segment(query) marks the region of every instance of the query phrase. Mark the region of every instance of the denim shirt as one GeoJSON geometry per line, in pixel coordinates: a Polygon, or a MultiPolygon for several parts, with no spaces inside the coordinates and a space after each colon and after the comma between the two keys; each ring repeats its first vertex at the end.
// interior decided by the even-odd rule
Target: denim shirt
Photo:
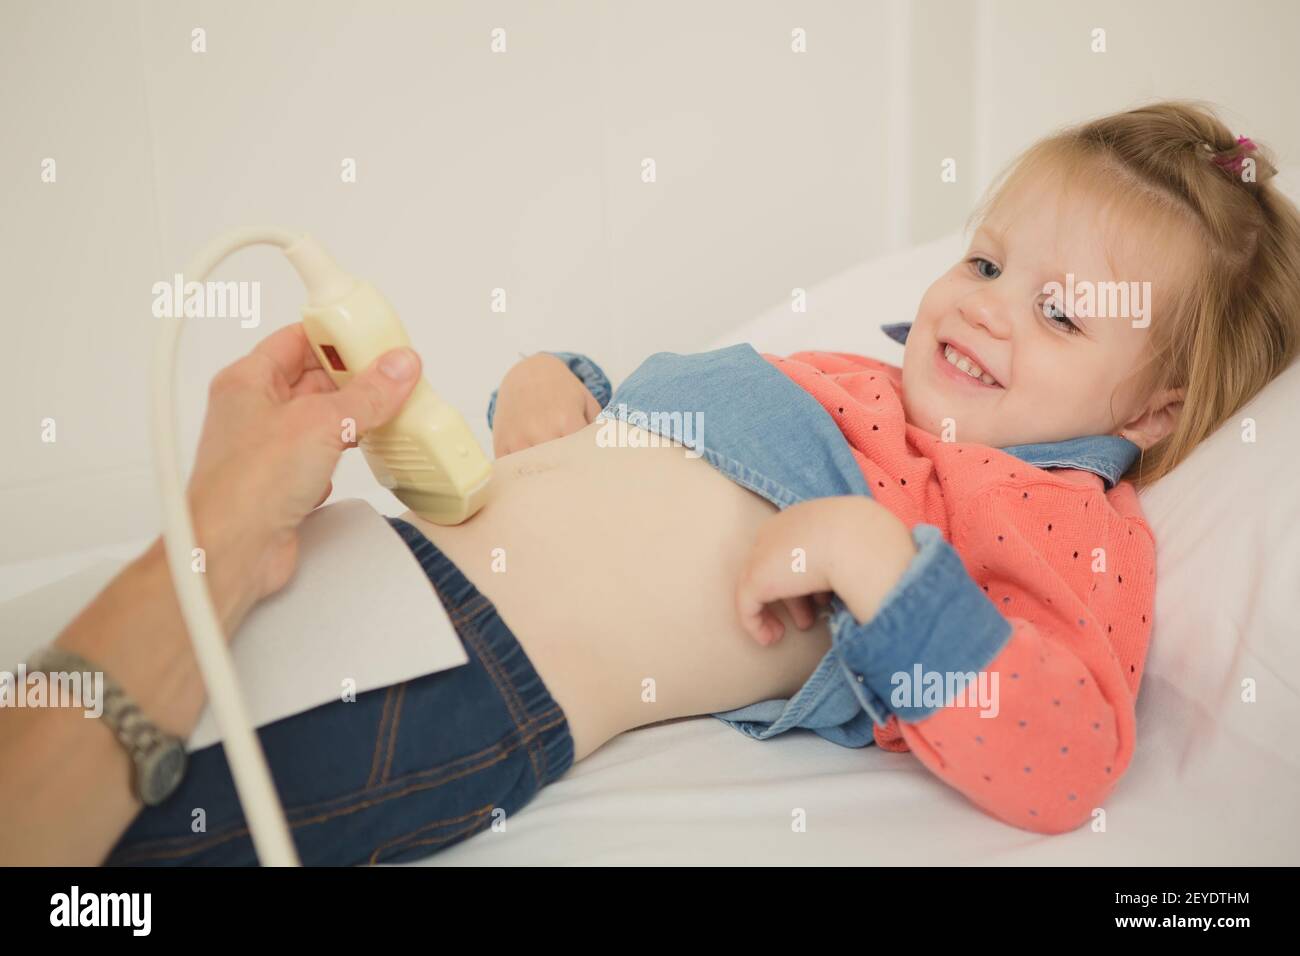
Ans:
{"type": "MultiPolygon", "coordinates": [[[[594,362],[579,353],[555,352],[602,404],[601,418],[621,420],[683,443],[732,480],[767,499],[779,509],[814,498],[872,493],[839,427],[815,399],[746,343],[689,356],[664,351],[649,356],[614,393],[606,376],[594,362]]],[[[917,523],[910,531],[918,552],[870,621],[858,622],[837,595],[823,613],[829,625],[833,644],[793,698],[768,700],[713,715],[753,738],[765,739],[799,726],[846,747],[862,747],[874,742],[873,725],[884,726],[891,714],[908,723],[924,719],[938,706],[891,706],[890,695],[894,675],[915,669],[948,673],[980,672],[1011,637],[1011,625],[969,576],[958,553],[933,524],[917,523]]],[[[1037,467],[1081,469],[1099,476],[1112,488],[1137,457],[1138,446],[1119,436],[1097,435],[1057,442],[1009,446],[1001,450],[1037,467]]],[[[905,343],[910,322],[882,326],[889,337],[905,343]]],[[[496,396],[494,391],[487,412],[491,427],[496,396]]]]}

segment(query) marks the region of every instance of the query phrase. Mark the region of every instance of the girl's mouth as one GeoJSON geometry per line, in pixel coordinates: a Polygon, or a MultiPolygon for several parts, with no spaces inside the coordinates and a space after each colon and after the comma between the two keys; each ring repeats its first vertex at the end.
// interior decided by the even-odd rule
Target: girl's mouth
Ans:
{"type": "Polygon", "coordinates": [[[956,382],[983,390],[1003,390],[995,378],[981,368],[968,356],[948,343],[939,342],[936,349],[934,361],[940,374],[956,382]]]}

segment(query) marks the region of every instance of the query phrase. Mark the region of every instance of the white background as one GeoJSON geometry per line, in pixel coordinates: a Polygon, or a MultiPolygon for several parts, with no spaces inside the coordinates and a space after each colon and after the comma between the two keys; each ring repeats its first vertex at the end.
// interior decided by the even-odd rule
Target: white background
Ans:
{"type": "MultiPolygon", "coordinates": [[[[144,537],[158,528],[145,409],[153,282],[171,275],[213,234],[239,224],[278,224],[313,231],[350,270],[373,280],[403,315],[435,388],[462,409],[486,446],[486,397],[518,354],[543,349],[586,351],[619,380],[653,350],[694,351],[769,306],[861,260],[944,234],[962,225],[980,189],[1006,160],[1051,128],[1160,97],[1202,98],[1217,104],[1232,127],[1274,148],[1286,165],[1300,157],[1300,127],[1295,108],[1300,5],[1287,2],[781,2],[255,3],[6,1],[0,8],[0,270],[6,301],[0,403],[0,564],[144,537]],[[358,183],[339,181],[343,158],[356,158],[358,183]],[[509,312],[489,310],[494,287],[507,289],[509,312]],[[958,182],[940,182],[940,161],[957,160],[958,182]],[[494,27],[505,28],[508,53],[489,52],[494,27]],[[790,52],[792,29],[806,29],[808,53],[790,52]],[[41,183],[41,161],[56,159],[58,183],[41,183]],[[190,52],[193,28],[207,30],[207,53],[190,52]],[[655,159],[658,182],[641,182],[641,161],[655,159]],[[1092,29],[1105,29],[1107,52],[1091,53],[1092,29]],[[44,418],[56,420],[57,442],[40,441],[44,418]]],[[[244,331],[235,320],[197,320],[186,330],[180,367],[185,449],[193,447],[209,377],[272,329],[295,320],[302,294],[278,253],[251,250],[230,261],[217,278],[262,280],[262,327],[244,331]]],[[[342,497],[374,489],[363,463],[348,461],[335,484],[342,497]]],[[[862,322],[907,321],[911,314],[880,315],[864,300],[862,322]]]]}

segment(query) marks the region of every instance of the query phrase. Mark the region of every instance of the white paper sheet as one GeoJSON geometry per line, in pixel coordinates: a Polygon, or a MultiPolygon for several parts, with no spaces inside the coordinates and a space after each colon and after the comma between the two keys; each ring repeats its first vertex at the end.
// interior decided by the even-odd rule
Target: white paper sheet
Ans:
{"type": "MultiPolygon", "coordinates": [[[[463,644],[419,563],[381,515],[363,501],[347,500],[316,510],[300,527],[299,566],[289,586],[254,609],[231,644],[240,684],[256,727],[341,698],[348,679],[359,693],[467,663],[463,644]]],[[[0,605],[0,667],[11,671],[37,648],[53,639],[125,563],[103,559],[76,574],[0,605]]],[[[186,747],[192,752],[220,739],[211,707],[206,707],[186,747]]]]}

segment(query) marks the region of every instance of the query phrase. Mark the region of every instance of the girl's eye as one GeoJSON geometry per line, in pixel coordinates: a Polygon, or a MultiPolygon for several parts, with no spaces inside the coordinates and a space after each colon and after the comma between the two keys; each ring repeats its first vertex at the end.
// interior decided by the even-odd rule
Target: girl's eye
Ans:
{"type": "Polygon", "coordinates": [[[967,260],[974,268],[975,272],[982,278],[989,279],[996,279],[1000,273],[1000,268],[988,259],[978,256],[974,256],[967,260]]]}
{"type": "Polygon", "coordinates": [[[1046,298],[1041,305],[1041,311],[1050,324],[1070,334],[1077,334],[1082,332],[1057,305],[1052,299],[1046,298]]]}

